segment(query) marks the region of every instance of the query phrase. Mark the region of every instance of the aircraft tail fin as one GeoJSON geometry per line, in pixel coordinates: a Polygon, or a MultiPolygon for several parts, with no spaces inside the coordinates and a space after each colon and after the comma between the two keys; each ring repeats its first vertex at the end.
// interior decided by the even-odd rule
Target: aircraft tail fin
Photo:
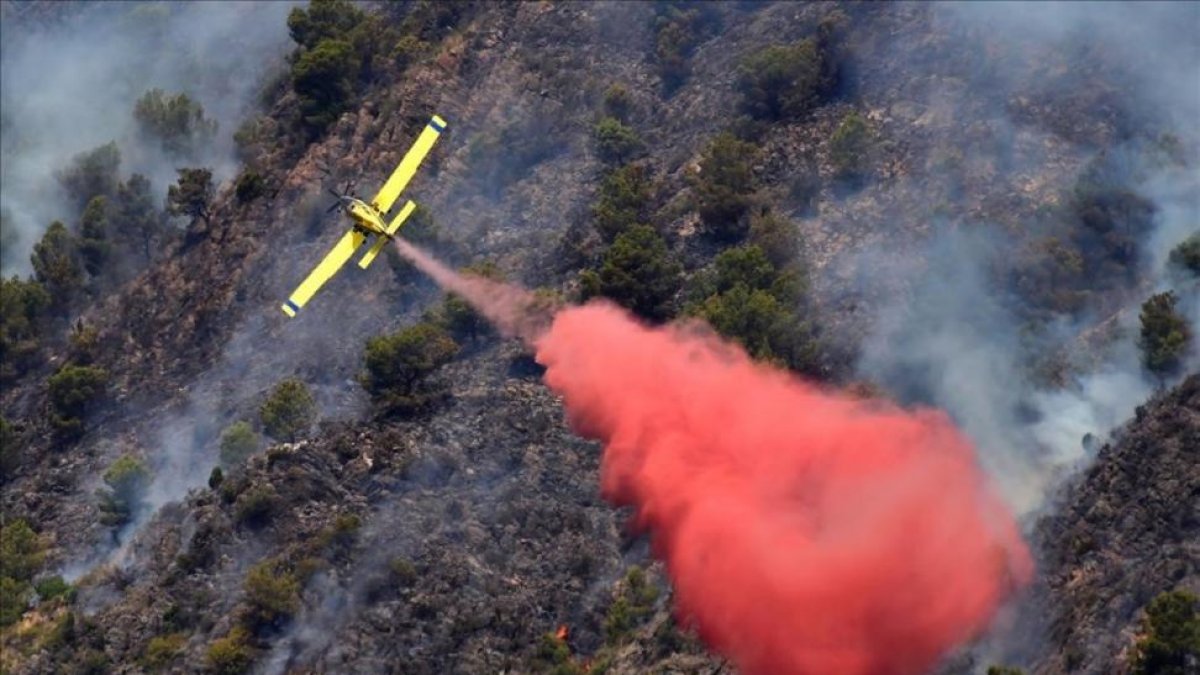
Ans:
{"type": "MultiPolygon", "coordinates": [[[[358,264],[361,269],[367,269],[378,255],[390,237],[378,236],[376,241],[364,255],[358,264]]],[[[412,213],[415,209],[415,203],[409,200],[393,220],[386,230],[388,235],[393,235],[398,231],[405,221],[412,213]]]]}

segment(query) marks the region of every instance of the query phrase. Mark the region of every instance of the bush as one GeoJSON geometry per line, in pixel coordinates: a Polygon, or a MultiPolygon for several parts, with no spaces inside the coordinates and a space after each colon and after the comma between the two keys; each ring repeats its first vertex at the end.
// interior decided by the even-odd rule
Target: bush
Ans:
{"type": "Polygon", "coordinates": [[[1160,594],[1148,605],[1142,627],[1144,636],[1136,643],[1133,670],[1134,675],[1183,675],[1190,672],[1200,654],[1200,615],[1197,611],[1200,598],[1184,589],[1160,594]]]}
{"type": "Polygon", "coordinates": [[[449,361],[457,354],[459,347],[443,328],[427,321],[389,335],[372,338],[366,343],[365,358],[366,371],[363,377],[363,386],[386,411],[394,412],[410,410],[423,404],[426,398],[418,392],[418,386],[428,375],[449,361]]]}
{"type": "Polygon", "coordinates": [[[186,643],[186,635],[182,633],[171,633],[166,635],[156,636],[148,642],[141,660],[142,665],[149,670],[154,671],[165,669],[180,656],[186,643]]]}
{"type": "Polygon", "coordinates": [[[217,121],[205,118],[203,107],[183,93],[168,97],[161,89],[150,89],[138,100],[134,109],[134,117],[142,134],[155,139],[160,143],[164,152],[179,157],[189,157],[212,141],[216,134],[218,126],[217,121]]]}
{"type": "Polygon", "coordinates": [[[244,588],[248,605],[247,619],[251,628],[278,627],[299,610],[299,584],[294,575],[281,569],[278,562],[269,560],[258,563],[250,569],[244,583],[244,588]]]}
{"type": "Polygon", "coordinates": [[[609,644],[616,644],[622,641],[636,625],[645,620],[653,611],[658,595],[658,589],[649,584],[642,569],[636,565],[629,569],[624,579],[618,596],[610,607],[605,619],[604,626],[606,638],[609,644]]]}
{"type": "Polygon", "coordinates": [[[131,455],[126,455],[113,462],[102,476],[107,488],[97,492],[100,498],[101,522],[107,525],[121,526],[129,522],[140,504],[150,483],[150,472],[141,461],[131,455]]]}
{"type": "Polygon", "coordinates": [[[20,465],[20,459],[19,436],[11,424],[0,415],[0,486],[8,482],[11,478],[13,473],[20,465]]]}
{"type": "Polygon", "coordinates": [[[714,5],[710,3],[700,3],[683,10],[678,3],[662,3],[655,6],[655,53],[664,90],[669,95],[685,82],[691,71],[689,60],[699,42],[708,34],[716,30],[719,16],[714,5]]]}
{"type": "Polygon", "coordinates": [[[211,170],[200,168],[185,168],[176,170],[179,177],[176,184],[168,187],[167,200],[167,210],[171,215],[188,217],[192,219],[202,218],[207,224],[209,217],[208,207],[214,195],[211,170]]]}
{"type": "Polygon", "coordinates": [[[760,249],[773,266],[781,269],[796,261],[798,251],[797,240],[798,234],[794,225],[788,220],[768,210],[764,210],[750,217],[749,232],[749,241],[760,249]]]}
{"type": "Polygon", "coordinates": [[[764,120],[797,119],[817,105],[830,85],[823,77],[824,71],[821,54],[815,41],[810,38],[788,46],[774,45],[763,48],[743,61],[739,69],[738,88],[742,96],[742,108],[754,118],[764,120]]]}
{"type": "MultiPolygon", "coordinates": [[[[475,340],[480,337],[489,337],[494,334],[494,330],[486,318],[481,315],[465,300],[456,294],[448,293],[436,315],[437,320],[456,341],[475,340]]],[[[493,263],[487,262],[462,268],[461,272],[497,281],[504,281],[504,276],[493,263]]]]}
{"type": "Polygon", "coordinates": [[[0,529],[0,574],[21,582],[29,582],[41,567],[43,560],[43,552],[36,534],[24,519],[14,519],[0,529]]]}
{"type": "Polygon", "coordinates": [[[642,317],[654,321],[667,320],[673,313],[673,299],[680,287],[682,267],[672,259],[665,242],[657,232],[647,225],[635,225],[619,236],[604,254],[598,271],[587,270],[580,276],[584,299],[596,296],[608,297],[642,317]]]}
{"type": "Polygon", "coordinates": [[[311,140],[319,137],[348,108],[353,99],[354,83],[360,64],[350,43],[331,37],[319,41],[313,48],[303,51],[292,66],[292,86],[299,99],[303,125],[311,140]]]}
{"type": "Polygon", "coordinates": [[[602,161],[612,164],[618,164],[626,162],[633,158],[643,147],[642,142],[635,130],[613,117],[604,117],[597,124],[594,131],[598,155],[602,161]]]}
{"type": "Polygon", "coordinates": [[[243,628],[239,626],[233,628],[226,637],[216,640],[211,644],[207,653],[207,664],[210,671],[216,675],[242,675],[248,672],[253,664],[254,654],[252,648],[248,645],[249,633],[243,628]]]}
{"type": "Polygon", "coordinates": [[[226,468],[238,467],[258,450],[259,442],[257,435],[248,423],[244,421],[238,421],[228,426],[222,433],[219,444],[220,460],[222,465],[226,468]]]}
{"type": "Polygon", "coordinates": [[[700,163],[700,173],[693,180],[699,214],[705,229],[710,235],[722,241],[738,241],[744,237],[747,231],[746,214],[751,203],[755,187],[751,165],[758,148],[752,144],[741,141],[727,133],[722,133],[713,140],[703,154],[700,163]]]}
{"type": "Polygon", "coordinates": [[[30,588],[28,582],[21,582],[7,576],[0,576],[0,628],[6,627],[17,622],[28,608],[31,597],[30,588]]]}
{"type": "Polygon", "coordinates": [[[592,209],[594,227],[604,240],[610,243],[635,224],[648,222],[652,189],[652,183],[645,167],[638,165],[628,165],[609,172],[602,180],[596,202],[592,209]]]}
{"type": "Polygon", "coordinates": [[[74,597],[75,593],[74,587],[67,583],[61,576],[57,575],[43,579],[33,586],[38,596],[41,601],[48,601],[60,597],[64,597],[69,601],[74,597]]]}
{"type": "Polygon", "coordinates": [[[1168,259],[1170,264],[1189,272],[1194,276],[1200,276],[1200,234],[1193,234],[1173,249],[1170,253],[1168,259]]]}
{"type": "Polygon", "coordinates": [[[704,298],[689,308],[689,313],[701,316],[720,334],[741,344],[751,356],[803,371],[813,371],[817,366],[818,346],[810,326],[801,320],[797,312],[804,298],[805,280],[799,264],[795,262],[781,269],[775,267],[757,245],[747,245],[726,250],[718,255],[711,271],[701,276],[693,296],[704,298]]]}
{"type": "Polygon", "coordinates": [[[608,117],[613,118],[623,123],[628,123],[633,109],[633,100],[628,90],[622,85],[617,82],[608,87],[604,94],[603,105],[604,111],[608,117]]]}
{"type": "Polygon", "coordinates": [[[0,382],[6,382],[24,373],[37,364],[40,351],[39,341],[41,316],[51,303],[50,297],[43,286],[35,281],[23,281],[15,276],[8,279],[0,279],[0,382]]]}
{"type": "Polygon", "coordinates": [[[235,195],[239,203],[246,204],[256,199],[265,193],[266,186],[265,179],[255,171],[247,170],[242,173],[238,178],[235,184],[235,195]]]}
{"type": "Polygon", "coordinates": [[[253,528],[261,528],[270,522],[279,507],[280,498],[271,485],[253,487],[238,496],[234,508],[235,521],[253,528]]]}
{"type": "Polygon", "coordinates": [[[299,379],[291,378],[279,383],[259,409],[260,419],[267,434],[273,438],[283,441],[293,441],[310,428],[315,410],[315,401],[308,387],[299,379]]]}
{"type": "Polygon", "coordinates": [[[297,7],[292,9],[288,16],[287,23],[291,38],[302,48],[315,49],[324,40],[340,38],[352,31],[365,18],[365,14],[352,3],[347,0],[312,0],[306,8],[297,7]]]}
{"type": "Polygon", "coordinates": [[[1157,375],[1164,376],[1178,371],[1192,338],[1191,330],[1185,317],[1175,310],[1177,299],[1173,292],[1155,294],[1143,304],[1140,312],[1141,330],[1140,344],[1143,354],[1143,362],[1148,370],[1157,375]]]}
{"type": "Polygon", "coordinates": [[[869,170],[869,155],[872,143],[870,131],[864,118],[856,112],[851,112],[843,120],[830,138],[830,159],[836,176],[847,181],[857,182],[863,179],[869,170]]]}
{"type": "Polygon", "coordinates": [[[49,294],[51,307],[63,314],[71,306],[83,287],[84,267],[78,253],[78,245],[75,239],[61,222],[55,221],[50,225],[40,241],[35,244],[31,260],[35,278],[49,294]]]}
{"type": "Polygon", "coordinates": [[[78,249],[84,268],[90,276],[94,277],[100,274],[111,253],[111,245],[108,239],[108,225],[109,203],[107,197],[97,196],[88,202],[81,217],[80,232],[78,243],[78,249]]]}
{"type": "Polygon", "coordinates": [[[56,173],[56,178],[65,191],[75,208],[82,209],[92,198],[100,195],[111,196],[115,194],[119,180],[120,153],[115,140],[105,145],[75,156],[67,169],[56,173]]]}
{"type": "Polygon", "coordinates": [[[52,407],[51,423],[59,433],[68,438],[76,438],[83,434],[83,416],[103,397],[109,374],[103,369],[91,366],[79,366],[67,364],[48,380],[50,402],[52,407]]]}

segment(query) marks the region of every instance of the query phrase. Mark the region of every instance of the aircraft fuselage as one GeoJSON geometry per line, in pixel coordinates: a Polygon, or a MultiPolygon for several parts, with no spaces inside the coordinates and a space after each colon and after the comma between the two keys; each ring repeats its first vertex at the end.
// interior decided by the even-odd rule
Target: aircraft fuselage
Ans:
{"type": "Polygon", "coordinates": [[[346,214],[355,222],[356,226],[368,232],[390,237],[387,233],[387,229],[382,216],[375,208],[360,199],[351,198],[345,210],[346,214]]]}

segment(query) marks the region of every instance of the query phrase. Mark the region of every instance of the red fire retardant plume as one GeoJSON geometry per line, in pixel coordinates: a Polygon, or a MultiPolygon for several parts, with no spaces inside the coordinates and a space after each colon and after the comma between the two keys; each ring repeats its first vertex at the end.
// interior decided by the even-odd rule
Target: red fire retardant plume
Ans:
{"type": "Polygon", "coordinates": [[[794,673],[832,675],[920,673],[932,667],[947,650],[981,633],[1004,598],[1031,578],[1032,563],[1012,517],[976,465],[971,444],[942,413],[930,410],[910,412],[879,402],[866,402],[818,389],[794,377],[748,361],[742,352],[679,328],[645,329],[612,305],[594,303],[561,311],[535,345],[547,384],[562,395],[574,429],[603,442],[602,489],[607,500],[636,508],[638,526],[647,528],[676,588],[677,613],[713,648],[731,658],[743,675],[794,673]]]}

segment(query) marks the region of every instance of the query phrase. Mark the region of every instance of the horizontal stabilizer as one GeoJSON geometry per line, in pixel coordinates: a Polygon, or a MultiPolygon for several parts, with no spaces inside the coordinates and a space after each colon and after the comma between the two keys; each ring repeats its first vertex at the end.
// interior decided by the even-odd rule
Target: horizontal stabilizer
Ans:
{"type": "MultiPolygon", "coordinates": [[[[393,235],[398,231],[405,221],[412,213],[415,209],[415,203],[409,200],[388,227],[386,231],[388,235],[393,235]]],[[[363,257],[358,265],[365,270],[378,255],[390,237],[379,236],[375,242],[363,257]]]]}

